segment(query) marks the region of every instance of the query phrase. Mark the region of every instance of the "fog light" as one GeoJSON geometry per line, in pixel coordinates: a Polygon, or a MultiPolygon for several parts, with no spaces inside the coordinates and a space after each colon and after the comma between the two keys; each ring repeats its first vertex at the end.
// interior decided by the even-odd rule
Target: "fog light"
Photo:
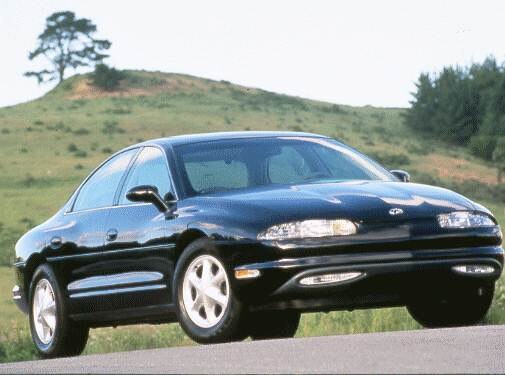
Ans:
{"type": "Polygon", "coordinates": [[[309,286],[312,285],[320,285],[336,283],[342,282],[357,278],[363,274],[360,272],[348,272],[344,273],[324,274],[321,275],[306,277],[299,281],[300,284],[309,286]]]}
{"type": "Polygon", "coordinates": [[[489,274],[493,273],[496,269],[492,266],[486,265],[480,265],[471,264],[467,265],[463,265],[453,266],[452,269],[457,272],[468,274],[489,274]]]}
{"type": "Polygon", "coordinates": [[[255,278],[260,276],[260,271],[256,269],[248,270],[250,269],[241,269],[239,270],[235,270],[235,278],[238,279],[244,279],[255,278]]]}

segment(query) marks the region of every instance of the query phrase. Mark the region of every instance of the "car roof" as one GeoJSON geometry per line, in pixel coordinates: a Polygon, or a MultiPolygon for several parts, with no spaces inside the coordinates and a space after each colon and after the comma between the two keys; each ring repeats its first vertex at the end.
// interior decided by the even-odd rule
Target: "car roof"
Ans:
{"type": "Polygon", "coordinates": [[[306,137],[329,138],[322,135],[304,132],[282,131],[238,131],[236,132],[220,132],[206,133],[182,135],[149,140],[129,147],[128,148],[151,145],[155,145],[165,147],[186,144],[220,140],[226,140],[250,138],[260,138],[293,136],[298,137],[306,137]]]}

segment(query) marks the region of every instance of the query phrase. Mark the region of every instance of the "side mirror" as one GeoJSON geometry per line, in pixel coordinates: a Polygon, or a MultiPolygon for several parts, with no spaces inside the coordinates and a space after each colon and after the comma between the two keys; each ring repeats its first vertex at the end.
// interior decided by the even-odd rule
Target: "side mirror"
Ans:
{"type": "Polygon", "coordinates": [[[401,181],[404,182],[410,182],[410,174],[407,172],[403,170],[391,170],[390,172],[397,178],[401,181]]]}
{"type": "Polygon", "coordinates": [[[158,190],[155,186],[145,185],[140,185],[142,186],[137,186],[129,190],[126,195],[127,199],[133,202],[142,202],[151,203],[155,205],[161,212],[165,212],[169,211],[169,206],[160,196],[158,190]]]}

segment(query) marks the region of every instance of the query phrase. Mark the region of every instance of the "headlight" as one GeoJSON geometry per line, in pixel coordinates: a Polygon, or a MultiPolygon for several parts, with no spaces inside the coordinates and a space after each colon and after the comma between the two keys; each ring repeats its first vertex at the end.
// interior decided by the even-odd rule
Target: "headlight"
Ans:
{"type": "Polygon", "coordinates": [[[453,212],[448,214],[444,214],[438,215],[438,221],[439,225],[443,228],[471,228],[489,226],[494,226],[495,224],[492,219],[488,215],[476,213],[461,211],[459,212],[453,212]]]}
{"type": "Polygon", "coordinates": [[[281,240],[290,239],[313,238],[335,236],[345,236],[355,234],[357,230],[357,226],[351,221],[343,219],[339,219],[335,220],[311,220],[292,222],[275,225],[258,234],[258,240],[281,240]]]}

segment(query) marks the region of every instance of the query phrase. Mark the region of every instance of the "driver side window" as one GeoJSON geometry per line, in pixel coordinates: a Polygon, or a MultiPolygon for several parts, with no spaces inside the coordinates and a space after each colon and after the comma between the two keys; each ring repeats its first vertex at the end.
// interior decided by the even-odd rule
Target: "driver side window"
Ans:
{"type": "Polygon", "coordinates": [[[133,203],[126,198],[126,193],[131,189],[140,185],[148,185],[155,186],[162,198],[171,190],[171,186],[166,158],[162,151],[154,147],[145,147],[136,160],[127,178],[121,193],[119,203],[121,205],[129,204],[133,203]]]}

